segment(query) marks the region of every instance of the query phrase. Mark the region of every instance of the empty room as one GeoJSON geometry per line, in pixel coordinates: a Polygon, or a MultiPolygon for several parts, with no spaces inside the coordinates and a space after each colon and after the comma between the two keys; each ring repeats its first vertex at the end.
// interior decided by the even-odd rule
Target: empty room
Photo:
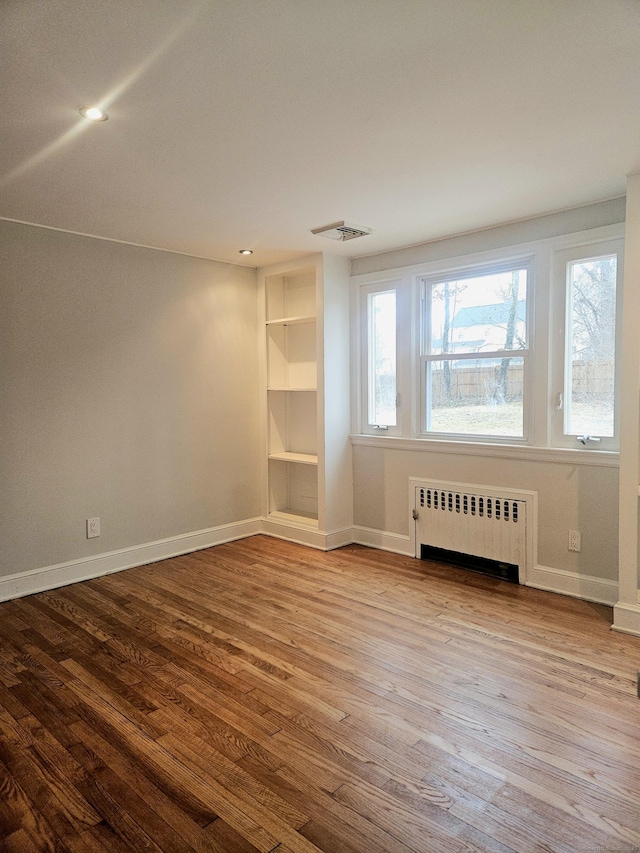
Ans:
{"type": "Polygon", "coordinates": [[[633,0],[5,0],[0,10],[0,846],[6,853],[189,853],[634,853],[640,846],[640,6],[633,0]]]}

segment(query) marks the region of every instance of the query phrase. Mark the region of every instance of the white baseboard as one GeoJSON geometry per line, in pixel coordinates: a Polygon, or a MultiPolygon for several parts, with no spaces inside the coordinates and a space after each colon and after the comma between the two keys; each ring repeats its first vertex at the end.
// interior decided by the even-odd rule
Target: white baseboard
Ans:
{"type": "Polygon", "coordinates": [[[355,525],[352,529],[352,540],[354,543],[392,552],[411,557],[415,556],[412,546],[410,537],[384,531],[355,525]]]}
{"type": "Polygon", "coordinates": [[[525,585],[539,589],[612,606],[618,601],[618,583],[612,580],[585,575],[555,568],[536,565],[527,575],[525,585]]]}
{"type": "MultiPolygon", "coordinates": [[[[410,537],[371,528],[356,526],[326,533],[262,518],[254,518],[98,555],[16,574],[0,577],[0,601],[12,599],[165,559],[261,533],[322,550],[329,550],[353,543],[412,557],[410,537]]],[[[618,604],[618,585],[615,581],[587,576],[549,567],[537,566],[527,576],[526,586],[614,606],[614,629],[640,636],[640,605],[618,604]]]]}
{"type": "MultiPolygon", "coordinates": [[[[616,604],[618,597],[618,585],[616,581],[574,573],[559,569],[537,565],[529,574],[525,585],[539,589],[612,606],[616,604]]],[[[378,530],[355,526],[353,530],[353,541],[360,544],[408,556],[415,556],[411,549],[411,538],[378,530]]],[[[640,604],[635,612],[638,621],[636,630],[640,631],[640,604]]]]}
{"type": "Polygon", "coordinates": [[[637,604],[628,604],[619,602],[614,605],[614,622],[612,628],[614,630],[640,637],[640,602],[637,604]]]}
{"type": "Polygon", "coordinates": [[[12,575],[0,577],[0,601],[16,598],[135,567],[257,534],[262,532],[261,519],[255,518],[140,545],[12,575]]]}
{"type": "Polygon", "coordinates": [[[261,524],[261,532],[266,535],[325,551],[331,550],[350,544],[354,541],[353,536],[353,529],[350,527],[335,531],[323,532],[306,527],[302,524],[297,524],[290,522],[280,522],[271,518],[263,518],[261,524]]]}

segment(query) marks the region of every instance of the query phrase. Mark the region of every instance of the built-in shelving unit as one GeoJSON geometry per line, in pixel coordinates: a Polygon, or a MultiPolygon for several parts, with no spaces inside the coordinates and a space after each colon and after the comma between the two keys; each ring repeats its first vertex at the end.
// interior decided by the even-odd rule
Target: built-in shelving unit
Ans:
{"type": "Polygon", "coordinates": [[[328,262],[335,276],[328,282],[325,256],[315,255],[300,263],[264,268],[259,271],[261,313],[263,317],[264,363],[264,412],[263,427],[265,452],[263,513],[269,532],[319,547],[330,548],[349,540],[348,534],[338,535],[351,526],[350,462],[349,427],[348,265],[343,258],[328,262]],[[332,331],[325,323],[326,309],[338,322],[332,329],[339,335],[334,344],[332,331]],[[343,445],[336,461],[328,455],[327,450],[337,444],[343,445]],[[336,506],[328,507],[327,496],[336,494],[336,506]],[[328,391],[327,375],[338,378],[328,391]],[[329,357],[326,345],[327,333],[332,339],[329,357]],[[328,294],[332,296],[329,306],[325,300],[328,294]]]}
{"type": "Polygon", "coordinates": [[[268,439],[268,515],[286,521],[317,527],[318,515],[317,486],[317,358],[316,313],[316,271],[313,266],[265,276],[268,439]]]}

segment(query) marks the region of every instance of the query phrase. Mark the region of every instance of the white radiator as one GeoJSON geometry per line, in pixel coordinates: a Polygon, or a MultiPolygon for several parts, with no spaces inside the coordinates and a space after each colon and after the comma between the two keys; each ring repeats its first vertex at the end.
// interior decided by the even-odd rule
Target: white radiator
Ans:
{"type": "Polygon", "coordinates": [[[531,536],[528,532],[528,517],[533,504],[533,493],[516,493],[509,490],[498,490],[464,484],[413,479],[416,556],[420,556],[422,545],[517,566],[519,582],[523,583],[527,563],[531,536]]]}

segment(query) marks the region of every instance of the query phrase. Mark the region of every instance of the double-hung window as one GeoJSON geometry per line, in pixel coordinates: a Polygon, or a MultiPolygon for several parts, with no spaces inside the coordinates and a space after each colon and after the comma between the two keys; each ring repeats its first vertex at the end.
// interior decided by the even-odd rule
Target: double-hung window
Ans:
{"type": "Polygon", "coordinates": [[[531,262],[519,262],[449,273],[445,277],[423,278],[421,306],[422,347],[420,363],[421,400],[421,434],[432,437],[466,437],[523,441],[527,436],[529,352],[528,296],[531,262]]]}
{"type": "Polygon", "coordinates": [[[600,230],[567,234],[513,247],[502,254],[495,249],[451,262],[437,260],[419,267],[395,269],[388,277],[383,273],[358,283],[360,315],[359,429],[364,434],[410,439],[501,444],[590,451],[615,451],[619,448],[620,331],[621,321],[620,300],[624,246],[618,226],[604,226],[600,230]]]}

